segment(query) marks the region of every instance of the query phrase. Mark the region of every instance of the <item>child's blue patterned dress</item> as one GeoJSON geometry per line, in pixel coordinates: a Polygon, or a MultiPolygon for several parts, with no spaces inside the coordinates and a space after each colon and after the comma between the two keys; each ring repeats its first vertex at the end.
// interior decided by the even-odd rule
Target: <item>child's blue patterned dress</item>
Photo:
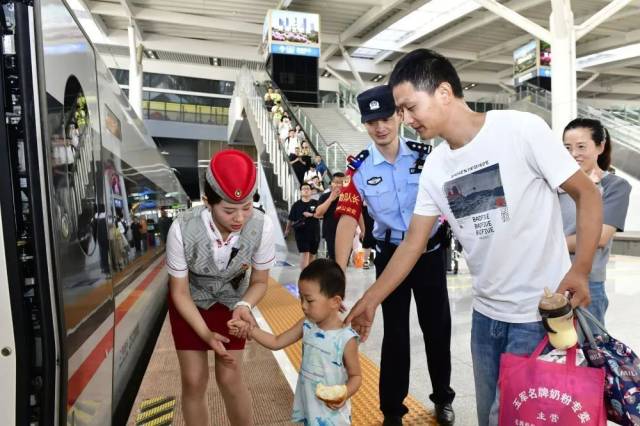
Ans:
{"type": "Polygon", "coordinates": [[[338,410],[333,410],[327,407],[324,402],[316,398],[315,393],[316,385],[320,383],[327,385],[337,385],[346,384],[348,377],[343,361],[344,350],[348,341],[354,338],[359,339],[357,334],[351,327],[333,330],[322,330],[315,323],[305,320],[303,324],[303,350],[301,367],[295,392],[292,419],[293,423],[302,423],[306,426],[336,426],[351,425],[351,404],[348,400],[345,405],[338,410]]]}

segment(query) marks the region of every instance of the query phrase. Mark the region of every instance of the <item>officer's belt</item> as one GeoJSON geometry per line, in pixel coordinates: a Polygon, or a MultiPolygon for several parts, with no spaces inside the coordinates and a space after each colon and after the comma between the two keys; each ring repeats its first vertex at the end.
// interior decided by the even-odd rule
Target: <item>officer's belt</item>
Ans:
{"type": "MultiPolygon", "coordinates": [[[[382,242],[385,244],[397,245],[391,242],[393,240],[398,240],[402,241],[405,237],[405,231],[398,231],[390,229],[385,230],[385,238],[382,242]]],[[[439,248],[440,244],[439,232],[435,232],[437,233],[431,238],[429,240],[427,244],[426,251],[429,252],[439,248]]]]}

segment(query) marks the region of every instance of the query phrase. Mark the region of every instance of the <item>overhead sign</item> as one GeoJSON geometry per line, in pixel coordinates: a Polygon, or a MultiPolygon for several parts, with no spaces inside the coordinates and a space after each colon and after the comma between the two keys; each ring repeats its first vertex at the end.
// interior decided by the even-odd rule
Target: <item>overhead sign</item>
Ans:
{"type": "Polygon", "coordinates": [[[266,16],[263,31],[263,49],[266,54],[271,53],[318,57],[320,56],[320,18],[318,14],[297,12],[286,10],[269,10],[266,16]]]}
{"type": "Polygon", "coordinates": [[[549,44],[540,40],[533,40],[515,50],[513,54],[514,64],[514,83],[516,86],[528,80],[539,76],[544,77],[551,77],[551,49],[549,44]]]}

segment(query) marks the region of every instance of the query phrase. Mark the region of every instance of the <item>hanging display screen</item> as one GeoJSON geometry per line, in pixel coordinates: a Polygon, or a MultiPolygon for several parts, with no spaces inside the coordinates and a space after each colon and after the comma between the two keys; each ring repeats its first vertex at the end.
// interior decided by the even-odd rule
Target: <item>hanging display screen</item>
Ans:
{"type": "Polygon", "coordinates": [[[266,16],[263,31],[263,49],[266,54],[273,53],[316,57],[320,57],[320,18],[319,14],[296,12],[285,10],[269,10],[266,16]]]}

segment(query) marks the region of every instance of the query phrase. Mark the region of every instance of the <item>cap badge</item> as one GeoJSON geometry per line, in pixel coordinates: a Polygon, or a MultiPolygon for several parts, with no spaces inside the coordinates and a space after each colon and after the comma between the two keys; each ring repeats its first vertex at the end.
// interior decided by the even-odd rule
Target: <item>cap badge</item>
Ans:
{"type": "Polygon", "coordinates": [[[242,193],[240,189],[236,189],[234,194],[236,198],[239,198],[240,197],[242,193]]]}
{"type": "Polygon", "coordinates": [[[369,103],[369,109],[373,111],[374,110],[378,110],[380,107],[379,101],[373,100],[369,103]]]}

